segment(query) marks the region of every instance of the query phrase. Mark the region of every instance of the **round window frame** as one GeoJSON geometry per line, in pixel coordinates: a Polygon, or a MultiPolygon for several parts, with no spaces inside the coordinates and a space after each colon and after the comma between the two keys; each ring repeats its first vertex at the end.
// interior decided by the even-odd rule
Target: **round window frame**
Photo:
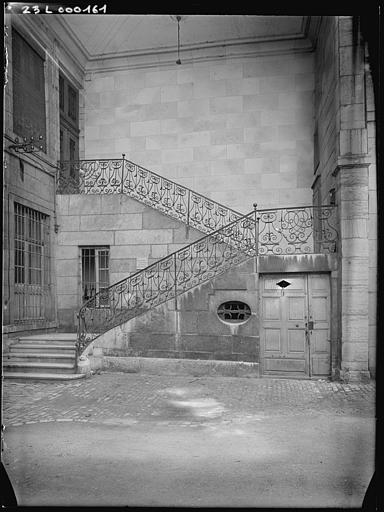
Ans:
{"type": "Polygon", "coordinates": [[[218,317],[221,322],[227,325],[242,325],[248,322],[250,319],[252,315],[252,311],[250,307],[246,302],[238,300],[228,300],[221,303],[220,304],[217,308],[216,313],[218,317]],[[237,320],[225,319],[221,317],[219,312],[220,308],[226,304],[228,304],[229,303],[234,303],[241,304],[245,306],[244,310],[247,317],[241,320],[237,320]]]}

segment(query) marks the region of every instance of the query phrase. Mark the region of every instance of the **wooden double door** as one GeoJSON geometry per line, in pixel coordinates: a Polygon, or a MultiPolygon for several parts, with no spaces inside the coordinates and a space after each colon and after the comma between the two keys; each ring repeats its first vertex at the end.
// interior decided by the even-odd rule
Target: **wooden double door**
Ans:
{"type": "Polygon", "coordinates": [[[260,334],[261,342],[261,356],[260,361],[263,374],[299,377],[326,377],[330,375],[331,368],[330,325],[330,286],[328,274],[266,274],[261,276],[260,282],[261,316],[260,334]]]}

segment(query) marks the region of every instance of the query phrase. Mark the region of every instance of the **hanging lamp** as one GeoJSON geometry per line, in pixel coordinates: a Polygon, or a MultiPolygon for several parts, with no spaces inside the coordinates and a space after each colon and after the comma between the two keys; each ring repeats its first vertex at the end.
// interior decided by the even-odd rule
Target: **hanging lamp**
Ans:
{"type": "Polygon", "coordinates": [[[170,16],[172,20],[177,22],[177,57],[176,64],[181,65],[180,52],[180,21],[183,21],[186,17],[187,16],[173,15],[171,16],[170,16]]]}

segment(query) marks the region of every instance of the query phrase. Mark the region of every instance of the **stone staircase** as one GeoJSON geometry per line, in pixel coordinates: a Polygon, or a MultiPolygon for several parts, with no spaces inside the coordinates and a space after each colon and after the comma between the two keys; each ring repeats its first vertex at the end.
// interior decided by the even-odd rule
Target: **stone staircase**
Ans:
{"type": "Polygon", "coordinates": [[[29,336],[25,336],[18,338],[17,342],[10,345],[7,352],[3,354],[3,377],[7,379],[30,380],[64,381],[82,378],[86,375],[76,373],[76,333],[52,333],[29,336]]]}
{"type": "MultiPolygon", "coordinates": [[[[318,207],[316,213],[312,206],[295,208],[280,208],[269,210],[257,210],[255,204],[253,212],[244,215],[125,159],[123,154],[123,159],[103,160],[87,160],[61,163],[57,190],[57,194],[124,194],[186,225],[187,232],[193,227],[206,235],[103,290],[100,300],[100,292],[87,301],[79,310],[79,338],[77,342],[81,354],[96,337],[132,318],[201,284],[256,255],[279,255],[318,252],[321,245],[327,243],[319,252],[331,252],[338,233],[328,222],[334,215],[329,207],[318,207]],[[99,305],[106,301],[109,305],[108,309],[99,305]],[[78,171],[78,175],[72,173],[73,168],[78,171]]],[[[4,378],[23,379],[71,380],[85,377],[83,373],[76,373],[76,333],[54,333],[52,334],[20,337],[3,356],[3,374],[4,378]]]]}
{"type": "Polygon", "coordinates": [[[186,239],[190,228],[200,231],[204,236],[156,261],[97,293],[82,305],[78,313],[79,323],[78,349],[81,355],[92,341],[106,332],[159,305],[180,295],[255,256],[280,256],[319,252],[334,252],[337,230],[328,221],[335,218],[333,206],[318,207],[308,206],[259,210],[254,203],[252,211],[245,215],[139,165],[129,160],[122,153],[122,158],[72,161],[60,162],[56,193],[60,195],[84,195],[123,194],[186,225],[186,239]],[[100,307],[100,303],[110,307],[100,307]]]}

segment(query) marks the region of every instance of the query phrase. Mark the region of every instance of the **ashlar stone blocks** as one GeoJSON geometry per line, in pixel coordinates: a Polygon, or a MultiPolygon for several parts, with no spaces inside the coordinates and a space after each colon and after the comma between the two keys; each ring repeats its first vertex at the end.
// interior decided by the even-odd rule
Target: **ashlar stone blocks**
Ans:
{"type": "MultiPolygon", "coordinates": [[[[228,207],[242,206],[242,211],[248,211],[252,206],[254,193],[253,185],[244,181],[236,187],[236,193],[230,195],[225,181],[230,171],[236,176],[244,173],[246,160],[264,161],[264,165],[246,166],[248,178],[253,174],[260,184],[264,174],[272,173],[279,177],[290,169],[291,177],[297,172],[300,159],[312,153],[312,149],[294,145],[303,139],[313,146],[312,133],[314,74],[314,56],[307,54],[293,54],[232,58],[228,57],[215,61],[185,64],[181,67],[162,67],[146,70],[114,71],[107,77],[95,73],[86,83],[84,112],[86,117],[85,129],[86,155],[97,159],[97,152],[102,150],[102,156],[118,156],[114,153],[129,152],[129,159],[179,182],[196,189],[209,197],[224,197],[228,207]],[[202,189],[199,184],[202,168],[195,165],[201,162],[212,162],[212,169],[204,168],[204,174],[214,174],[218,179],[202,189]],[[282,153],[295,158],[283,164],[280,158],[273,160],[273,169],[265,163],[271,156],[282,153]],[[237,160],[236,168],[229,169],[233,160],[237,160]]],[[[309,189],[309,180],[293,179],[290,189],[292,199],[296,201],[295,191],[309,189]]],[[[280,207],[279,194],[268,194],[268,206],[280,207]]],[[[312,176],[311,161],[305,171],[312,176]]]]}
{"type": "Polygon", "coordinates": [[[110,247],[109,270],[110,284],[125,278],[139,268],[159,259],[203,236],[203,234],[192,228],[187,233],[185,224],[169,217],[125,195],[118,194],[108,195],[83,195],[58,196],[57,207],[59,230],[57,235],[56,260],[57,292],[59,299],[59,317],[67,321],[71,319],[72,324],[61,327],[74,328],[73,320],[81,302],[81,247],[110,247]]]}
{"type": "Polygon", "coordinates": [[[255,289],[255,276],[253,272],[253,262],[246,262],[218,278],[203,284],[178,297],[154,308],[97,339],[97,346],[102,348],[104,355],[158,357],[255,362],[259,360],[259,340],[256,316],[257,293],[255,289]],[[246,324],[234,326],[221,321],[217,315],[217,306],[228,299],[246,301],[254,313],[246,324]],[[236,287],[236,282],[241,285],[236,287]]]}

